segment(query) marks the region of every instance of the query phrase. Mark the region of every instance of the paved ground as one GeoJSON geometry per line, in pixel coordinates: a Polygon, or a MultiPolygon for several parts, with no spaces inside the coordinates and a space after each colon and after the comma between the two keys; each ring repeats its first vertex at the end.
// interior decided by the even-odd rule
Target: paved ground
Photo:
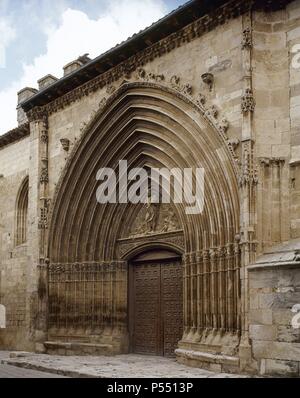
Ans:
{"type": "Polygon", "coordinates": [[[29,369],[26,369],[1,363],[1,361],[5,361],[9,359],[9,357],[10,353],[6,351],[0,351],[0,379],[7,378],[62,378],[65,376],[61,376],[56,374],[37,371],[29,369]]]}
{"type": "Polygon", "coordinates": [[[219,374],[200,369],[192,368],[178,364],[175,360],[158,357],[152,357],[136,355],[124,355],[112,357],[93,357],[89,356],[77,357],[73,356],[69,357],[32,354],[20,354],[24,357],[10,358],[8,353],[0,352],[0,359],[4,362],[40,371],[45,371],[67,376],[72,377],[87,377],[110,378],[130,378],[134,377],[139,378],[226,378],[246,377],[226,374],[219,374]]]}
{"type": "Polygon", "coordinates": [[[27,369],[17,367],[8,365],[0,364],[0,379],[7,378],[29,378],[33,379],[40,378],[64,378],[64,376],[62,376],[55,374],[43,372],[27,369]]]}

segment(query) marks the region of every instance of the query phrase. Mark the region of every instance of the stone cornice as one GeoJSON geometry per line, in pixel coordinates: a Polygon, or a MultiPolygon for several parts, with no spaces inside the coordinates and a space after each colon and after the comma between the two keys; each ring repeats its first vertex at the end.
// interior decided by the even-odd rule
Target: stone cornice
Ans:
{"type": "Polygon", "coordinates": [[[29,135],[30,134],[29,123],[26,123],[12,130],[1,136],[0,137],[0,148],[4,147],[10,144],[20,140],[29,135]]]}

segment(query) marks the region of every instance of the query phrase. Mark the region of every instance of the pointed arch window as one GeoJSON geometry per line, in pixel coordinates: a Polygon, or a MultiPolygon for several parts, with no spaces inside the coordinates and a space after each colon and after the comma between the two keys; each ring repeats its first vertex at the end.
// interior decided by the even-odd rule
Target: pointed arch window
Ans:
{"type": "Polygon", "coordinates": [[[16,215],[16,246],[22,245],[27,242],[27,228],[28,206],[28,196],[29,182],[27,177],[23,182],[20,188],[19,193],[17,198],[16,215]]]}

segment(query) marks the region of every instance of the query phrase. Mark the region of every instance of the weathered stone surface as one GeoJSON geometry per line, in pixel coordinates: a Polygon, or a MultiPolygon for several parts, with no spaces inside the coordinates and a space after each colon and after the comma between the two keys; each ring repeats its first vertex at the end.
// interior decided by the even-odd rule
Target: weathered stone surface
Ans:
{"type": "Polygon", "coordinates": [[[277,340],[281,342],[300,343],[300,328],[298,329],[294,329],[291,324],[288,326],[278,326],[278,336],[277,340]]]}
{"type": "Polygon", "coordinates": [[[258,340],[273,341],[277,339],[277,327],[272,325],[252,325],[251,323],[250,328],[250,338],[254,340],[258,340]]]}
{"type": "Polygon", "coordinates": [[[299,376],[299,361],[291,361],[271,360],[268,359],[263,361],[266,362],[262,365],[261,369],[263,368],[262,374],[264,375],[268,375],[289,376],[299,376]]]}
{"type": "Polygon", "coordinates": [[[256,359],[275,359],[291,361],[299,361],[300,355],[300,343],[291,343],[271,341],[253,341],[253,354],[256,359]]]}
{"type": "Polygon", "coordinates": [[[40,355],[32,355],[26,358],[4,359],[5,362],[16,366],[73,377],[115,378],[131,378],[133,375],[138,378],[234,378],[238,377],[245,378],[245,375],[235,375],[228,373],[220,373],[220,366],[215,367],[215,371],[210,371],[202,369],[194,369],[178,363],[173,359],[162,358],[158,357],[134,355],[126,355],[110,357],[110,358],[102,356],[94,357],[89,356],[75,357],[40,355]]]}
{"type": "Polygon", "coordinates": [[[254,324],[263,325],[272,325],[273,321],[272,315],[272,310],[270,309],[262,309],[264,310],[258,309],[260,310],[252,310],[250,313],[250,324],[256,325],[254,324]]]}

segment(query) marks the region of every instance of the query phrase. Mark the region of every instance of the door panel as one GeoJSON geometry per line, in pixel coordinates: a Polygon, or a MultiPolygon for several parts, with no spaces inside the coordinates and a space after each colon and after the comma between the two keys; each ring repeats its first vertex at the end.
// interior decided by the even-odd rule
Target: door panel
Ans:
{"type": "Polygon", "coordinates": [[[161,305],[163,324],[164,356],[174,356],[174,351],[177,347],[178,341],[182,338],[183,328],[183,291],[182,268],[180,263],[173,263],[166,266],[162,266],[161,271],[161,293],[162,301],[161,305]]]}
{"type": "Polygon", "coordinates": [[[134,344],[133,348],[135,353],[146,354],[159,355],[161,348],[159,343],[160,323],[159,316],[160,300],[160,296],[159,292],[160,288],[160,268],[159,264],[140,264],[134,268],[134,290],[135,294],[134,317],[134,344]]]}
{"type": "Polygon", "coordinates": [[[132,344],[133,352],[140,354],[158,355],[173,356],[179,340],[182,336],[183,326],[183,290],[182,267],[179,259],[166,262],[157,262],[137,263],[133,265],[133,287],[132,291],[133,297],[132,303],[133,307],[133,329],[132,344]]]}

